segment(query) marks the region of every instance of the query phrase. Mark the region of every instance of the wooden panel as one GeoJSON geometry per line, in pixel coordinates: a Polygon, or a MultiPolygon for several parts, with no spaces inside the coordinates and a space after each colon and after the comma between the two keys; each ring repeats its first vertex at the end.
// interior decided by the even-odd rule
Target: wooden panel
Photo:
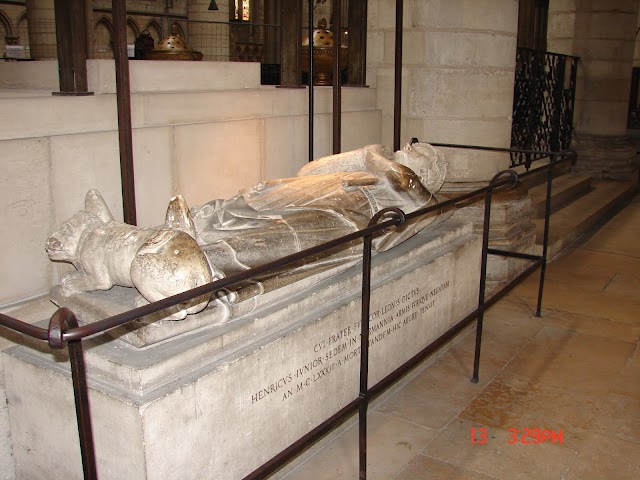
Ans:
{"type": "Polygon", "coordinates": [[[366,86],[366,46],[367,24],[367,1],[350,0],[348,6],[348,22],[349,54],[347,84],[351,85],[362,86],[366,86]]]}
{"type": "Polygon", "coordinates": [[[300,86],[301,82],[300,63],[300,52],[302,40],[302,0],[286,0],[282,2],[281,19],[281,85],[286,86],[300,86]]]}
{"type": "Polygon", "coordinates": [[[83,94],[88,92],[86,60],[85,7],[83,0],[56,0],[54,4],[55,12],[57,50],[59,67],[60,93],[64,95],[83,94]]]}

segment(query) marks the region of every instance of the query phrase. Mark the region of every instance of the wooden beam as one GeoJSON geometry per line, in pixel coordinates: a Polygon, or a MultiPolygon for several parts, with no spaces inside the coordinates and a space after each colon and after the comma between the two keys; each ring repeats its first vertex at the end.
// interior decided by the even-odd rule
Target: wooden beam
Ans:
{"type": "Polygon", "coordinates": [[[353,86],[366,86],[366,52],[367,44],[366,40],[367,32],[367,1],[355,0],[349,0],[348,11],[348,42],[349,54],[347,84],[353,86]]]}
{"type": "Polygon", "coordinates": [[[112,0],[112,14],[114,29],[114,48],[116,79],[117,107],[118,121],[121,179],[124,221],[129,224],[137,225],[132,138],[130,86],[129,61],[128,59],[127,42],[126,8],[125,0],[112,0]]]}
{"type": "Polygon", "coordinates": [[[92,95],[88,90],[86,59],[86,21],[84,0],[55,0],[54,4],[60,90],[53,95],[92,95]]]}
{"type": "Polygon", "coordinates": [[[394,78],[394,134],[393,147],[395,152],[400,149],[401,123],[402,115],[401,111],[402,99],[402,78],[403,34],[403,0],[396,0],[396,13],[395,36],[395,55],[394,78]]]}
{"type": "Polygon", "coordinates": [[[342,112],[341,103],[341,74],[342,66],[341,62],[342,30],[341,22],[342,0],[333,0],[332,6],[333,16],[334,42],[333,88],[333,119],[332,123],[333,131],[332,135],[333,145],[332,152],[335,154],[341,153],[341,116],[342,112]]]}
{"type": "Polygon", "coordinates": [[[281,85],[299,87],[301,83],[300,54],[302,39],[302,0],[283,0],[281,4],[281,85]]]}

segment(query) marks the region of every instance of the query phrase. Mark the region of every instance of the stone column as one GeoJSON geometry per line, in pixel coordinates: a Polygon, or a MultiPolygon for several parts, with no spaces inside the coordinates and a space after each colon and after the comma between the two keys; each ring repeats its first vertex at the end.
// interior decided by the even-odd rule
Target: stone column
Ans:
{"type": "Polygon", "coordinates": [[[636,154],[635,144],[627,137],[627,116],[638,15],[638,0],[579,1],[551,0],[549,13],[548,44],[550,50],[580,56],[574,120],[574,148],[579,152],[575,170],[595,178],[627,180],[638,179],[634,162],[636,154]]]}
{"type": "Polygon", "coordinates": [[[232,0],[216,0],[219,10],[215,11],[209,10],[210,0],[188,0],[187,7],[188,21],[189,19],[188,43],[191,48],[195,50],[203,53],[205,62],[206,60],[228,61],[229,57],[229,26],[225,24],[215,23],[203,23],[212,21],[221,22],[229,22],[229,5],[232,0]]]}
{"type": "MultiPolygon", "coordinates": [[[[510,141],[518,15],[518,0],[405,0],[404,6],[403,81],[401,138],[404,143],[414,137],[425,141],[504,147],[509,147],[510,141]]],[[[383,144],[392,145],[393,134],[394,34],[394,0],[370,0],[368,12],[368,33],[367,80],[370,85],[378,87],[379,104],[383,112],[383,144]]],[[[451,179],[466,183],[485,182],[499,171],[509,167],[509,155],[484,152],[446,151],[450,161],[451,179]]]]}
{"type": "MultiPolygon", "coordinates": [[[[404,0],[403,82],[401,139],[403,143],[414,137],[431,142],[501,147],[510,147],[518,18],[518,0],[404,0]]],[[[392,146],[393,132],[394,45],[395,0],[369,0],[367,82],[378,89],[379,104],[383,113],[382,143],[392,146]]],[[[492,245],[509,250],[529,251],[533,249],[535,227],[531,221],[530,204],[526,189],[519,189],[495,196],[492,206],[492,227],[490,235],[492,245]]],[[[448,165],[448,177],[442,191],[452,196],[484,186],[497,172],[510,168],[509,154],[472,150],[458,150],[447,148],[444,151],[448,165]]],[[[492,258],[488,273],[491,280],[504,280],[522,268],[522,262],[492,258]]],[[[472,221],[478,231],[482,226],[484,203],[479,202],[457,212],[457,216],[472,221]]]]}
{"type": "Polygon", "coordinates": [[[26,0],[27,15],[29,32],[30,55],[33,60],[57,59],[57,51],[55,21],[54,4],[54,0],[26,0]]]}

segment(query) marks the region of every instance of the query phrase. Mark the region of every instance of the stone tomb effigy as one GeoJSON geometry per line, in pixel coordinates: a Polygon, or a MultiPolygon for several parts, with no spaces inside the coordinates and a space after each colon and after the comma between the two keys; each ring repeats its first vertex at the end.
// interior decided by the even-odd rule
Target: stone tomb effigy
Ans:
{"type": "MultiPolygon", "coordinates": [[[[358,397],[359,385],[362,274],[360,242],[353,241],[288,269],[261,276],[233,290],[198,298],[84,341],[97,468],[101,479],[242,478],[358,397]]],[[[71,262],[77,269],[64,275],[49,296],[57,305],[70,307],[82,323],[92,323],[132,309],[142,302],[153,302],[364,228],[372,217],[390,206],[410,212],[439,203],[436,193],[446,178],[446,164],[438,151],[426,144],[413,144],[393,153],[378,144],[316,160],[303,166],[295,177],[263,181],[229,199],[217,199],[190,210],[181,196],[170,201],[164,226],[148,228],[117,223],[97,190],[88,191],[84,207],[45,242],[50,259],[71,262]]],[[[468,223],[453,220],[448,212],[435,211],[379,233],[373,240],[371,306],[368,320],[370,353],[369,386],[373,386],[476,309],[482,246],[468,223]]],[[[82,472],[68,360],[58,351],[22,346],[5,350],[4,366],[16,470],[20,478],[49,479],[53,465],[58,478],[81,478],[82,472]]]]}
{"type": "MultiPolygon", "coordinates": [[[[221,480],[242,478],[357,397],[359,384],[361,264],[357,264],[334,275],[327,272],[261,296],[254,310],[223,324],[207,324],[205,317],[193,330],[144,346],[127,331],[120,339],[107,335],[85,341],[90,401],[98,472],[101,479],[160,479],[211,478],[221,480]]],[[[477,307],[481,243],[469,225],[451,219],[418,234],[390,250],[373,256],[370,320],[370,387],[444,333],[477,307]]],[[[53,468],[58,478],[83,478],[68,361],[49,352],[21,346],[6,350],[4,360],[16,466],[19,478],[49,479],[53,468]]],[[[192,317],[207,316],[206,310],[192,317]]],[[[103,291],[86,295],[106,295],[103,291]]]]}

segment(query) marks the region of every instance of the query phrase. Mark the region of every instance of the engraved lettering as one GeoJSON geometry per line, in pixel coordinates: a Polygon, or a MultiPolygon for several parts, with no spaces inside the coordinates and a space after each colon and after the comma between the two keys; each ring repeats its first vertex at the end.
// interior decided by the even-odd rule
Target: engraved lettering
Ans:
{"type": "MultiPolygon", "coordinates": [[[[281,401],[288,400],[331,375],[361,355],[361,321],[357,319],[308,344],[309,354],[303,363],[291,366],[291,371],[272,382],[251,393],[251,405],[270,397],[281,401]]],[[[369,348],[377,345],[413,323],[425,320],[422,314],[435,307],[440,293],[449,288],[451,281],[447,280],[437,284],[431,284],[424,288],[410,288],[399,293],[397,297],[388,300],[368,314],[369,348]]],[[[411,335],[410,331],[405,335],[411,335]]]]}

